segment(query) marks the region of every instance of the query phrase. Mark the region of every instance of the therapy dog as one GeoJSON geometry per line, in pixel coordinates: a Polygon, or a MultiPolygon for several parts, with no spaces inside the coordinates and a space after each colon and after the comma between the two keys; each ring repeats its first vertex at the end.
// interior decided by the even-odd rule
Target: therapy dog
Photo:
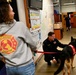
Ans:
{"type": "Polygon", "coordinates": [[[56,72],[53,74],[56,75],[62,71],[63,69],[63,75],[65,75],[65,64],[67,68],[67,72],[68,74],[66,75],[70,75],[71,74],[70,71],[72,67],[73,69],[73,64],[74,56],[76,53],[76,39],[72,37],[71,38],[71,42],[65,47],[63,49],[60,56],[60,65],[56,72]]]}

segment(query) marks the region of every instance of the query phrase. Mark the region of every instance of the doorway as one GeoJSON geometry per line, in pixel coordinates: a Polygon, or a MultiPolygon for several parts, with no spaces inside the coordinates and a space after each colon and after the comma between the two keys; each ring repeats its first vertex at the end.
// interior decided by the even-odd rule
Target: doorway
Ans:
{"type": "Polygon", "coordinates": [[[66,28],[65,16],[68,15],[69,15],[71,26],[72,28],[76,28],[76,12],[64,12],[66,13],[62,13],[62,24],[63,28],[66,28]],[[67,15],[67,13],[68,13],[68,14],[67,15]]]}
{"type": "Polygon", "coordinates": [[[72,28],[76,28],[76,12],[72,12],[74,13],[70,14],[70,20],[72,28]]]}

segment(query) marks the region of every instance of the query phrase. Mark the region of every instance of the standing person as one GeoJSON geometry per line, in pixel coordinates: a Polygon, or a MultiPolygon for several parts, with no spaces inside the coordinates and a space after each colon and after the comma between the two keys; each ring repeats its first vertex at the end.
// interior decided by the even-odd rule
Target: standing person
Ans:
{"type": "Polygon", "coordinates": [[[64,47],[68,45],[64,44],[63,44],[58,41],[55,37],[55,36],[54,32],[49,32],[48,35],[47,40],[46,38],[43,42],[43,48],[44,52],[56,52],[58,54],[44,54],[44,59],[47,63],[48,65],[52,65],[51,64],[50,60],[53,60],[53,56],[56,60],[58,64],[59,63],[58,58],[59,60],[59,53],[60,53],[62,52],[58,50],[57,47],[65,48],[64,47]]]}
{"type": "Polygon", "coordinates": [[[67,31],[70,30],[70,25],[71,27],[70,20],[69,16],[66,16],[65,19],[66,23],[67,31]]]}
{"type": "Polygon", "coordinates": [[[16,20],[14,20],[14,15],[13,8],[11,6],[8,2],[4,2],[4,0],[2,0],[2,3],[0,0],[0,52],[3,56],[5,59],[6,69],[7,75],[34,75],[35,71],[35,66],[32,58],[32,54],[31,50],[34,51],[36,50],[36,45],[37,45],[35,41],[33,39],[30,32],[24,23],[20,22],[16,22],[16,20]]]}

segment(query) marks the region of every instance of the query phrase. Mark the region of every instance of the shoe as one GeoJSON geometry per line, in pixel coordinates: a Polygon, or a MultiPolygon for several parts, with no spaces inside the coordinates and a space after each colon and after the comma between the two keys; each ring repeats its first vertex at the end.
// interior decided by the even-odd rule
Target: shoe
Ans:
{"type": "Polygon", "coordinates": [[[48,65],[51,65],[51,62],[47,62],[48,65]]]}

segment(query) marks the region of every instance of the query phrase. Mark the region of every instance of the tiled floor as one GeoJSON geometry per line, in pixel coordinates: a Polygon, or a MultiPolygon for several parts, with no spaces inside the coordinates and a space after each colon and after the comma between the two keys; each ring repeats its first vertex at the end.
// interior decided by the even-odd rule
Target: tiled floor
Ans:
{"type": "MultiPolygon", "coordinates": [[[[53,75],[53,74],[57,68],[58,66],[59,65],[53,64],[50,66],[49,67],[45,61],[44,60],[42,56],[42,58],[39,62],[36,67],[36,71],[35,75],[53,75]]],[[[76,28],[73,28],[69,31],[64,31],[63,36],[64,37],[60,40],[63,44],[64,43],[68,44],[70,42],[71,38],[72,35],[75,39],[76,37],[76,28]]],[[[71,71],[71,75],[76,75],[76,67],[72,70],[71,71]]],[[[74,66],[76,66],[76,55],[74,61],[74,66]]],[[[62,75],[62,72],[59,74],[57,75],[62,75]]],[[[66,75],[67,75],[67,74],[66,73],[66,75]]]]}

